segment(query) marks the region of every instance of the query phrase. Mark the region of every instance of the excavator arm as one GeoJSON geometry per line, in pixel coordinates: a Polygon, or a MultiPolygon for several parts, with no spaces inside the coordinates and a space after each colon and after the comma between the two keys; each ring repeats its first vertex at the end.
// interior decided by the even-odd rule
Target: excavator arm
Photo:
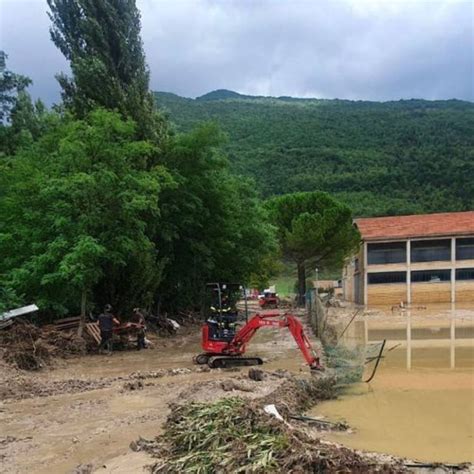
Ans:
{"type": "Polygon", "coordinates": [[[318,370],[322,369],[317,355],[314,351],[308,338],[305,333],[302,325],[298,318],[290,314],[284,314],[282,317],[278,311],[274,311],[255,315],[245,326],[240,329],[228,346],[226,352],[230,354],[240,354],[244,352],[246,345],[260,328],[269,326],[282,328],[287,327],[295,340],[304,357],[311,369],[318,370]]]}

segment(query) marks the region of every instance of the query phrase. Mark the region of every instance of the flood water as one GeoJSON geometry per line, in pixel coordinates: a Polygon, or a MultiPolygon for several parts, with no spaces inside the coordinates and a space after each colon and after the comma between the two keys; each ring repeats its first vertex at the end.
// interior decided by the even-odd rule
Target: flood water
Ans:
{"type": "MultiPolygon", "coordinates": [[[[370,343],[387,339],[385,357],[380,364],[375,377],[370,383],[355,384],[346,389],[340,399],[321,403],[310,412],[312,416],[324,416],[327,420],[339,421],[344,420],[352,427],[352,432],[326,434],[326,438],[354,448],[387,453],[427,462],[474,462],[474,341],[473,337],[474,315],[471,311],[451,309],[436,309],[430,318],[429,311],[411,312],[396,316],[387,314],[385,318],[359,320],[359,329],[363,323],[363,330],[354,330],[349,337],[358,338],[363,333],[370,343]]],[[[373,365],[368,364],[364,377],[370,375],[373,365]]]]}

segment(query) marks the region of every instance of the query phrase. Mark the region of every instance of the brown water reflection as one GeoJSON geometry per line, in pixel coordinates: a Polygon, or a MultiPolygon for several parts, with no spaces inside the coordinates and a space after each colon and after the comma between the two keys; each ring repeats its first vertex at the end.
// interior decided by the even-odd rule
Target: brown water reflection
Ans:
{"type": "Polygon", "coordinates": [[[328,433],[327,438],[355,448],[388,453],[423,461],[454,462],[474,461],[474,322],[472,312],[463,309],[459,314],[453,307],[430,314],[426,309],[421,313],[413,311],[393,316],[360,319],[365,331],[354,331],[350,339],[365,333],[364,338],[370,342],[387,339],[387,347],[394,350],[386,351],[375,378],[370,384],[357,384],[350,387],[338,400],[325,402],[314,408],[310,414],[314,416],[324,416],[331,420],[345,420],[354,429],[353,433],[328,433]]]}

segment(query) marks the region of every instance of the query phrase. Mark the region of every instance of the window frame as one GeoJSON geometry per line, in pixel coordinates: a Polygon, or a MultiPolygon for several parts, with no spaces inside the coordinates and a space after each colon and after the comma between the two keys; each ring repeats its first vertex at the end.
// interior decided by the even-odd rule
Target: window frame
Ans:
{"type": "Polygon", "coordinates": [[[460,238],[456,238],[456,243],[455,247],[456,255],[456,261],[470,260],[474,260],[474,237],[464,237],[466,238],[458,237],[460,238]],[[459,256],[461,252],[466,250],[467,247],[467,249],[468,255],[466,256],[461,257],[459,256]],[[463,243],[461,242],[470,242],[466,245],[459,245],[463,243]],[[469,254],[470,249],[472,252],[472,254],[469,254]]]}
{"type": "MultiPolygon", "coordinates": [[[[410,263],[422,263],[442,261],[451,261],[452,257],[451,252],[451,238],[445,239],[433,239],[411,240],[410,247],[410,263]],[[431,252],[439,248],[443,249],[447,254],[441,258],[434,258],[428,255],[424,258],[420,258],[420,255],[417,256],[417,251],[419,252],[423,250],[427,253],[431,252]],[[430,244],[435,244],[438,243],[445,243],[441,246],[430,248],[430,244]]],[[[421,256],[423,255],[421,252],[421,256]]]]}
{"type": "Polygon", "coordinates": [[[369,286],[383,284],[391,284],[389,285],[396,284],[394,285],[403,284],[407,285],[407,271],[404,270],[402,271],[376,272],[371,272],[367,273],[367,285],[369,286]],[[404,279],[403,279],[399,281],[377,281],[375,282],[371,281],[372,277],[375,277],[375,279],[378,279],[374,276],[380,277],[383,275],[404,275],[404,279]]]}
{"type": "Polygon", "coordinates": [[[427,270],[411,270],[410,280],[412,284],[423,283],[446,283],[451,281],[451,275],[452,269],[429,269],[427,270]],[[440,281],[433,280],[421,279],[419,280],[413,277],[416,275],[429,274],[433,274],[441,272],[443,275],[447,275],[447,279],[440,278],[440,281]]]}
{"type": "Polygon", "coordinates": [[[407,241],[390,241],[388,242],[371,242],[367,243],[367,265],[381,265],[407,263],[407,241]],[[383,261],[373,261],[378,259],[377,258],[373,259],[378,255],[389,256],[392,251],[392,255],[396,255],[396,252],[401,252],[402,256],[401,258],[392,259],[388,258],[383,259],[383,261]]]}
{"type": "Polygon", "coordinates": [[[456,268],[455,276],[456,282],[460,282],[467,281],[465,282],[474,281],[474,268],[458,268],[457,270],[456,268]],[[463,272],[468,272],[472,273],[472,278],[458,278],[458,275],[463,272]]]}

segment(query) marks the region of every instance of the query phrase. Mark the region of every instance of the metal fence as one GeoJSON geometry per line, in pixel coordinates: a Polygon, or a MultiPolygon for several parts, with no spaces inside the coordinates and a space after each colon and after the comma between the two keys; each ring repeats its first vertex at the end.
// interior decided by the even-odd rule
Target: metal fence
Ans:
{"type": "Polygon", "coordinates": [[[310,324],[315,334],[318,338],[322,339],[327,320],[327,311],[324,307],[320,299],[317,294],[316,289],[313,288],[308,290],[305,298],[306,304],[306,308],[308,315],[310,324]]]}

